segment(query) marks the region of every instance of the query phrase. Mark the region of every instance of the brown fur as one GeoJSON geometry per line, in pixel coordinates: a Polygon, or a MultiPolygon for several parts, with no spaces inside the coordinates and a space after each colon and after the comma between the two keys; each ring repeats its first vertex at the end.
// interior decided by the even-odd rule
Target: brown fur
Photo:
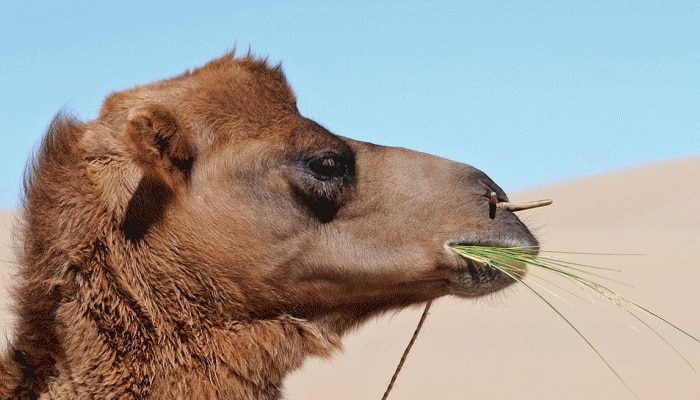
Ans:
{"type": "Polygon", "coordinates": [[[228,54],[190,73],[110,95],[96,120],[84,123],[63,115],[56,116],[27,175],[20,260],[22,281],[15,294],[18,325],[8,351],[0,359],[0,398],[49,399],[114,398],[125,399],[200,398],[273,399],[280,397],[282,379],[308,356],[330,356],[340,345],[341,334],[376,314],[447,295],[477,297],[507,286],[508,278],[455,256],[446,246],[453,243],[537,245],[535,239],[512,213],[504,211],[489,219],[488,193],[495,190],[502,201],[506,195],[486,175],[471,167],[403,149],[376,146],[337,136],[298,114],[295,98],[279,67],[270,68],[265,61],[228,54]]]}

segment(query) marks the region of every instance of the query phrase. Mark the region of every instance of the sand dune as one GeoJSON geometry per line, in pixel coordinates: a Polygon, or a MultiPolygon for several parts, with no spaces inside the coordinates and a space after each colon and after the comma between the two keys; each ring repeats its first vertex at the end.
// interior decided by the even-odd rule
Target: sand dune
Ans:
{"type": "MultiPolygon", "coordinates": [[[[511,198],[518,201],[551,198],[556,201],[551,207],[520,213],[541,240],[543,248],[569,251],[643,254],[620,256],[569,256],[573,260],[621,269],[614,278],[629,285],[611,282],[608,286],[650,308],[696,335],[700,335],[700,216],[700,157],[609,173],[515,194],[511,198]]],[[[395,399],[628,399],[635,398],[586,344],[557,316],[523,287],[515,287],[485,300],[471,301],[448,298],[436,302],[390,398],[395,399]]],[[[675,352],[642,324],[614,306],[601,302],[593,306],[566,294],[569,304],[556,298],[552,300],[590,340],[616,369],[641,399],[700,399],[700,378],[675,352]]],[[[374,320],[345,339],[345,352],[330,360],[310,360],[286,382],[286,399],[380,399],[420,315],[419,309],[398,313],[374,320]]],[[[4,269],[0,276],[0,307],[5,307],[8,277],[12,269],[8,247],[11,213],[1,213],[0,221],[0,257],[4,269]]],[[[700,370],[700,345],[654,322],[661,333],[700,370]]],[[[8,323],[7,310],[0,308],[0,325],[5,329],[8,323]]]]}

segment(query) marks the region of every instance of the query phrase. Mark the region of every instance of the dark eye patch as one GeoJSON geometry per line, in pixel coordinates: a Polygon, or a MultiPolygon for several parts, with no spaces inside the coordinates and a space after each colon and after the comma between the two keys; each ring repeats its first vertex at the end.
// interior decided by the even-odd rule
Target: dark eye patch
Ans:
{"type": "Polygon", "coordinates": [[[349,150],[343,152],[327,150],[296,158],[294,172],[289,176],[298,200],[313,214],[322,222],[330,222],[343,202],[339,200],[341,194],[349,183],[353,181],[355,170],[355,161],[353,152],[349,150]]]}

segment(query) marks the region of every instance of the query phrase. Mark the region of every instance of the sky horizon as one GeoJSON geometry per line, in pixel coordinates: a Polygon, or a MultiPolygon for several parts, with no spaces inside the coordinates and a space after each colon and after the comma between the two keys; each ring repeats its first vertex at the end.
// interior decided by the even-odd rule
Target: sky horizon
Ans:
{"type": "Polygon", "coordinates": [[[0,120],[3,130],[0,151],[0,209],[18,207],[24,167],[54,115],[62,109],[86,121],[96,117],[103,99],[112,92],[180,74],[238,47],[241,54],[248,50],[281,65],[298,98],[300,112],[339,135],[384,145],[400,146],[467,163],[485,171],[506,191],[511,192],[633,166],[700,155],[700,3],[566,2],[356,2],[352,6],[318,1],[295,4],[265,1],[251,5],[211,2],[51,2],[0,0],[0,120]]]}

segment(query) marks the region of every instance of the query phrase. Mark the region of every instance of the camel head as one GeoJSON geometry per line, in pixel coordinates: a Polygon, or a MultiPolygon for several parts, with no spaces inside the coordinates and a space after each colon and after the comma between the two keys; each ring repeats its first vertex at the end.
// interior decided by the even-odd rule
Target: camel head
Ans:
{"type": "MultiPolygon", "coordinates": [[[[236,58],[229,54],[183,75],[109,95],[97,119],[86,124],[60,115],[54,122],[28,176],[25,205],[24,252],[21,256],[25,293],[44,293],[41,302],[29,295],[18,298],[19,329],[17,345],[34,364],[48,364],[46,376],[60,376],[73,362],[66,357],[84,352],[88,338],[103,346],[94,357],[115,353],[111,360],[141,382],[156,382],[153,365],[201,364],[202,370],[223,364],[221,350],[210,344],[252,321],[297,320],[317,336],[336,336],[376,314],[449,295],[466,298],[479,297],[506,287],[513,281],[495,270],[463,259],[449,249],[452,244],[537,247],[537,240],[511,210],[493,208],[494,202],[507,201],[506,193],[485,174],[474,167],[402,148],[384,147],[339,136],[298,113],[295,97],[280,69],[252,57],[236,58]],[[151,366],[135,371],[138,359],[151,366]],[[36,349],[58,348],[57,354],[36,349]],[[170,349],[199,349],[166,353],[170,349]]],[[[275,386],[285,371],[274,373],[267,367],[275,386]]],[[[244,360],[249,370],[261,358],[257,356],[244,360]]],[[[101,369],[81,368],[85,374],[97,374],[101,369]]],[[[226,376],[247,376],[241,369],[226,376]]],[[[239,345],[232,354],[245,357],[239,345]]],[[[287,331],[277,341],[294,336],[287,331]]]]}
{"type": "MultiPolygon", "coordinates": [[[[226,56],[179,78],[140,87],[110,96],[98,121],[118,130],[113,134],[134,150],[139,171],[133,179],[137,187],[124,187],[129,202],[121,219],[124,236],[136,247],[166,244],[160,251],[174,253],[187,268],[211,279],[225,298],[236,302],[228,307],[232,315],[266,316],[284,313],[312,320],[326,320],[344,328],[376,312],[417,303],[443,296],[478,297],[506,287],[512,280],[489,268],[471,263],[451,252],[448,245],[457,243],[536,247],[536,240],[513,212],[503,211],[490,215],[490,194],[494,192],[499,200],[507,200],[506,194],[487,175],[473,167],[405,149],[379,146],[336,135],[297,112],[296,100],[281,71],[249,58],[238,60],[226,56]]],[[[101,137],[90,137],[98,147],[101,137]]]]}

